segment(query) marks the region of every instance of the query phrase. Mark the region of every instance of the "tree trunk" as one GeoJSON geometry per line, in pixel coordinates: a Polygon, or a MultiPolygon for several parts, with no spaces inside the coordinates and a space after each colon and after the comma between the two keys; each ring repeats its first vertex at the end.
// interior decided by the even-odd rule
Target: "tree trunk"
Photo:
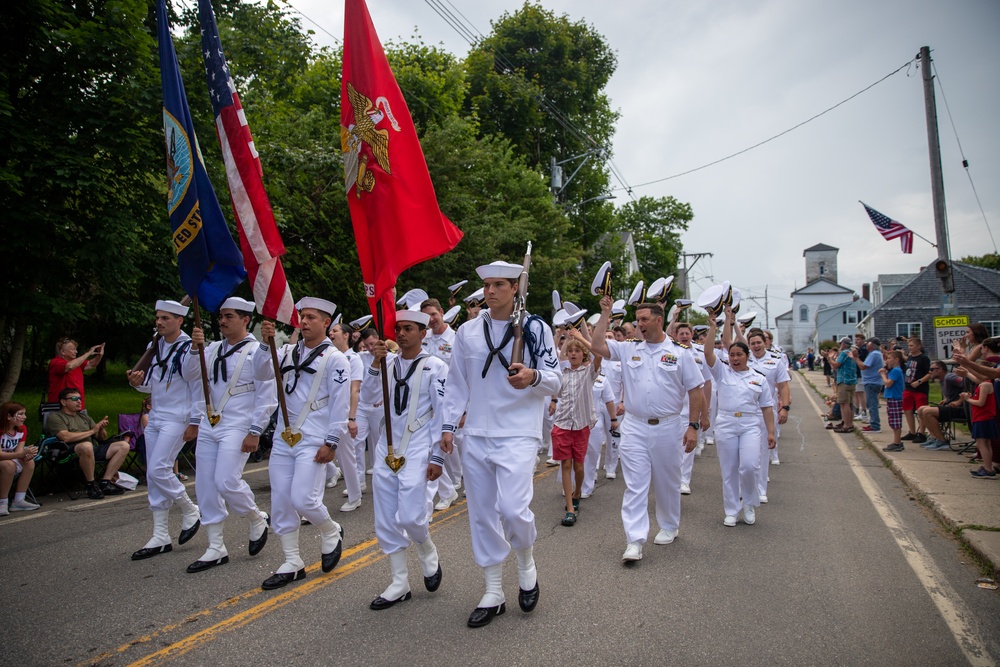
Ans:
{"type": "Polygon", "coordinates": [[[19,379],[22,367],[26,336],[28,325],[26,317],[20,316],[15,321],[14,329],[9,356],[7,362],[7,370],[0,389],[0,404],[11,400],[19,379]]]}

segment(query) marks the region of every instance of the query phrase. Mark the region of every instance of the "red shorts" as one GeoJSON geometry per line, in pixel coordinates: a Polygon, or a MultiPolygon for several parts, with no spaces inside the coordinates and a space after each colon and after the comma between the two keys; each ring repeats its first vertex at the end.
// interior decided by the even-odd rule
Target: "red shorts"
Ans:
{"type": "Polygon", "coordinates": [[[903,394],[902,403],[902,410],[905,412],[915,411],[920,407],[928,405],[928,394],[926,394],[906,389],[903,394]]]}
{"type": "Polygon", "coordinates": [[[589,426],[579,430],[566,430],[553,426],[551,436],[553,451],[553,459],[560,461],[572,459],[577,462],[583,462],[587,453],[590,431],[589,426]]]}

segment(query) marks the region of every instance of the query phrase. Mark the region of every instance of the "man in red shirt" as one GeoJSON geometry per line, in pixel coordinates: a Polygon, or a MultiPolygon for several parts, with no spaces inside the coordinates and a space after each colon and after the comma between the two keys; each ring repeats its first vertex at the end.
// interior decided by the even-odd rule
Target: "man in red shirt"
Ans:
{"type": "Polygon", "coordinates": [[[54,403],[58,401],[58,395],[61,390],[68,387],[73,387],[79,390],[81,397],[81,409],[85,409],[83,370],[96,368],[103,356],[104,350],[104,343],[92,347],[81,357],[77,357],[78,345],[76,341],[65,337],[59,339],[56,344],[56,356],[49,362],[48,371],[48,393],[47,402],[54,403]]]}

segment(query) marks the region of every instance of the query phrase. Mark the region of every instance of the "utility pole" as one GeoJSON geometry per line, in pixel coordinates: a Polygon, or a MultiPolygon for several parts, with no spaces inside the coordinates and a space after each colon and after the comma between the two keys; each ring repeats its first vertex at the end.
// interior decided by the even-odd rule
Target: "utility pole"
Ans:
{"type": "Polygon", "coordinates": [[[689,270],[693,269],[699,260],[704,257],[713,257],[713,253],[682,253],[682,259],[683,265],[681,277],[682,279],[683,298],[691,300],[689,282],[689,270]],[[693,261],[690,268],[687,265],[687,257],[692,257],[693,261]]]}
{"type": "Polygon", "coordinates": [[[765,328],[769,328],[769,314],[768,287],[769,286],[765,285],[765,293],[764,297],[765,301],[765,328]]]}
{"type": "MultiPolygon", "coordinates": [[[[922,46],[918,56],[923,72],[923,81],[931,179],[933,207],[938,256],[935,266],[937,276],[942,280],[942,289],[945,294],[952,294],[954,290],[954,281],[951,264],[945,197],[938,128],[933,74],[929,46],[922,46]]],[[[942,301],[942,312],[955,307],[954,301],[946,297],[942,301]]]]}

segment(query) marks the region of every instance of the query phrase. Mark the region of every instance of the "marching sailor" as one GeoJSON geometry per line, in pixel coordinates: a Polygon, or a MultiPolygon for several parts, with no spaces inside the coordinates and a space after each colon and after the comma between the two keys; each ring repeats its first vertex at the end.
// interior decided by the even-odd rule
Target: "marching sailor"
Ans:
{"type": "MultiPolygon", "coordinates": [[[[295,345],[285,345],[279,352],[281,374],[279,391],[284,391],[288,428],[283,430],[284,416],[280,409],[269,465],[271,490],[272,527],[282,544],[285,560],[273,575],[263,582],[262,588],[270,591],[306,577],[305,566],[299,552],[300,516],[318,527],[321,535],[322,572],[330,572],[340,560],[343,544],[343,528],[331,518],[323,501],[325,465],[333,460],[339,444],[349,445],[350,438],[347,426],[350,397],[350,366],[345,356],[333,347],[326,335],[336,305],[324,299],[306,296],[296,304],[302,337],[295,345]]],[[[265,320],[261,332],[266,341],[273,340],[275,329],[273,322],[265,320]]]]}
{"type": "Polygon", "coordinates": [[[128,371],[129,384],[140,392],[152,394],[152,407],[145,432],[147,468],[148,501],[153,515],[153,535],[146,545],[132,554],[132,560],[146,559],[173,550],[168,528],[169,509],[176,504],[182,511],[181,531],[177,543],[181,545],[192,539],[200,527],[200,509],[191,501],[184,486],[173,472],[173,465],[185,442],[197,439],[204,400],[192,376],[185,376],[182,370],[183,360],[190,352],[191,338],[180,329],[189,308],[173,300],[158,300],[155,305],[157,340],[152,343],[156,350],[147,374],[142,371],[128,371]]]}
{"type": "Polygon", "coordinates": [[[513,340],[512,317],[522,266],[501,261],[478,267],[488,309],[460,327],[454,344],[444,405],[442,451],[452,452],[454,433],[464,413],[465,419],[462,457],[475,561],[484,571],[486,591],[467,621],[470,627],[481,627],[506,610],[502,581],[502,564],[513,546],[516,554],[519,578],[519,605],[525,613],[534,610],[539,594],[533,550],[536,534],[534,516],[529,507],[533,492],[533,474],[541,438],[542,418],[549,397],[558,393],[562,383],[550,328],[537,317],[528,318],[524,327],[525,363],[510,363],[513,340]]]}
{"type": "MultiPolygon", "coordinates": [[[[444,322],[444,310],[437,299],[427,299],[420,303],[420,311],[428,315],[429,321],[422,344],[423,351],[443,361],[447,367],[450,362],[456,332],[444,322]]],[[[458,451],[456,451],[444,456],[445,465],[441,475],[427,485],[429,503],[433,503],[435,493],[439,496],[440,502],[433,506],[433,510],[446,510],[459,498],[457,489],[460,485],[462,472],[458,451]]]]}
{"type": "Polygon", "coordinates": [[[654,540],[655,544],[671,544],[678,534],[681,509],[681,466],[683,453],[692,451],[696,445],[699,423],[690,419],[701,414],[703,378],[689,350],[668,339],[663,328],[663,309],[659,304],[641,303],[636,307],[636,317],[642,341],[610,341],[605,336],[613,304],[610,296],[603,296],[600,302],[602,313],[593,333],[592,350],[603,357],[622,361],[626,418],[622,426],[619,453],[626,484],[622,505],[622,517],[628,545],[621,559],[627,562],[640,560],[649,529],[647,501],[651,479],[656,503],[656,516],[660,529],[654,540]]]}
{"type": "Polygon", "coordinates": [[[423,351],[420,346],[430,319],[424,312],[405,310],[396,312],[395,335],[400,349],[398,354],[388,354],[385,342],[380,340],[374,346],[372,363],[362,386],[362,399],[370,403],[379,402],[383,396],[380,361],[386,358],[391,406],[391,429],[393,456],[389,458],[386,433],[382,434],[376,446],[373,476],[373,492],[376,534],[382,551],[388,555],[392,574],[391,584],[369,604],[372,610],[383,610],[411,597],[407,561],[407,548],[413,541],[421,564],[425,588],[432,593],[440,586],[442,575],[436,547],[430,538],[426,505],[427,484],[441,474],[443,459],[438,437],[441,432],[442,407],[448,366],[438,358],[423,351]]]}
{"type": "MultiPolygon", "coordinates": [[[[693,334],[693,329],[688,322],[678,322],[674,329],[674,335],[678,343],[682,346],[688,345],[704,381],[702,409],[697,419],[692,414],[692,421],[699,421],[700,431],[709,427],[710,423],[709,411],[711,403],[712,389],[712,374],[705,360],[704,347],[696,344],[692,344],[693,334]]],[[[703,448],[702,439],[699,437],[699,443],[693,451],[685,453],[682,464],[681,495],[687,495],[691,493],[691,481],[695,456],[700,455],[703,448]]]]}
{"type": "MultiPolygon", "coordinates": [[[[255,304],[238,297],[231,297],[222,304],[218,316],[219,328],[225,339],[209,344],[205,353],[211,402],[201,420],[196,457],[197,466],[196,487],[202,518],[209,540],[207,551],[186,569],[190,573],[200,572],[230,561],[223,539],[223,525],[228,514],[227,505],[235,514],[249,521],[249,556],[257,555],[265,545],[268,536],[267,515],[257,507],[253,493],[241,476],[250,454],[258,449],[260,437],[277,405],[273,366],[269,354],[247,330],[255,304]]],[[[183,361],[184,376],[200,380],[201,369],[196,350],[205,347],[204,331],[197,327],[192,331],[193,350],[183,361]]]]}
{"type": "MultiPolygon", "coordinates": [[[[352,327],[341,322],[331,325],[328,335],[331,342],[338,351],[345,355],[350,366],[350,396],[348,420],[348,428],[350,439],[337,449],[336,459],[340,464],[346,488],[347,500],[340,508],[340,512],[350,512],[358,508],[362,502],[362,491],[361,484],[364,480],[364,446],[366,433],[362,437],[357,418],[360,400],[360,390],[364,377],[364,368],[360,355],[349,347],[349,343],[352,327]],[[357,439],[361,440],[361,461],[357,460],[357,439]]],[[[327,467],[327,480],[336,477],[335,471],[330,471],[331,462],[327,467]]],[[[326,488],[332,488],[328,480],[326,488]]]]}

